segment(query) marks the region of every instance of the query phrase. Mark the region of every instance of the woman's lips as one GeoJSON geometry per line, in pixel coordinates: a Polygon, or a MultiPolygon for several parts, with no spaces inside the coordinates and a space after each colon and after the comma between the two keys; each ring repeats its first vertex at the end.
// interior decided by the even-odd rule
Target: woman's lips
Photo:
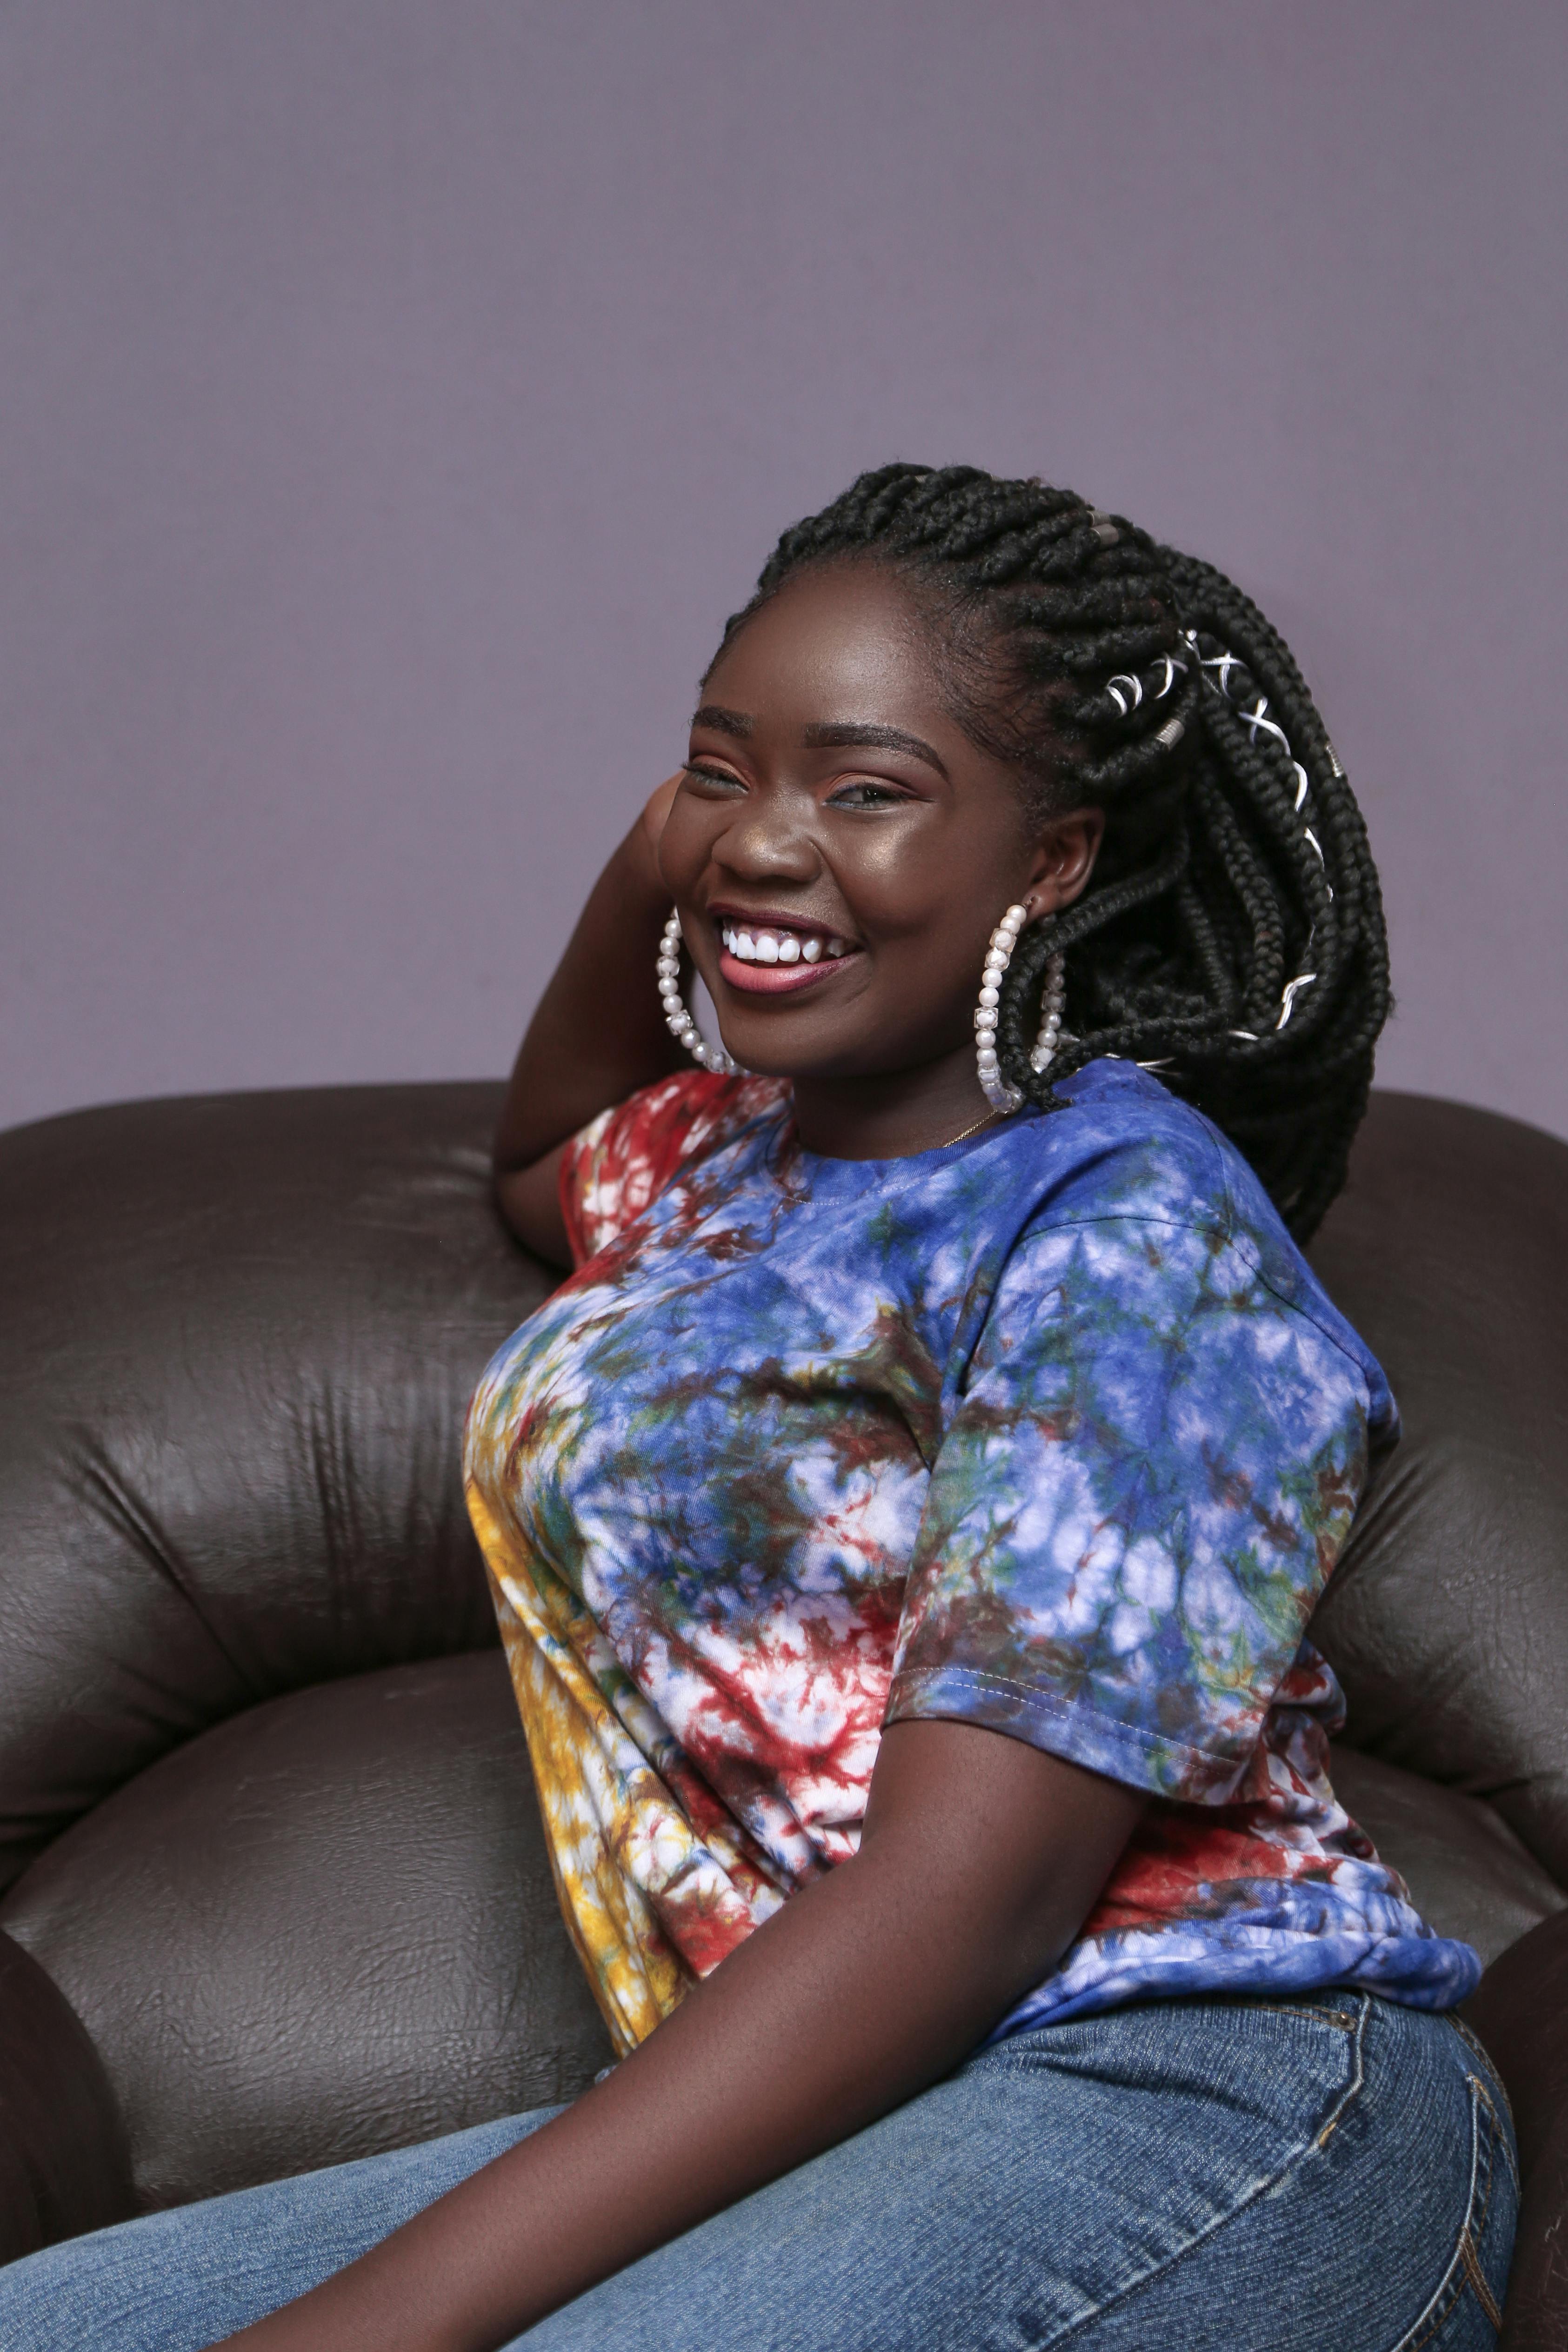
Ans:
{"type": "Polygon", "coordinates": [[[727,984],[744,993],[776,994],[799,992],[842,968],[860,951],[852,940],[831,929],[781,916],[741,915],[722,909],[712,916],[720,948],[719,971],[727,984]]]}
{"type": "Polygon", "coordinates": [[[836,957],[824,956],[816,962],[777,963],[771,964],[742,961],[726,949],[720,949],[719,971],[727,984],[744,993],[786,993],[813,987],[847,966],[859,951],[855,950],[836,957]]]}

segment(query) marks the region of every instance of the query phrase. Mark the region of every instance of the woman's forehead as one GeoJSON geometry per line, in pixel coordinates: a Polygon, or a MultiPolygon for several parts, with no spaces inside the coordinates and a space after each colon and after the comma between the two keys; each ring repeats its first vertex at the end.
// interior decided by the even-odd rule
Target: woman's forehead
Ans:
{"type": "Polygon", "coordinates": [[[912,596],[900,582],[880,566],[860,563],[823,567],[794,579],[756,612],[718,656],[703,685],[701,704],[758,725],[821,728],[846,722],[903,726],[924,737],[929,730],[920,720],[952,726],[942,711],[929,635],[912,596]]]}

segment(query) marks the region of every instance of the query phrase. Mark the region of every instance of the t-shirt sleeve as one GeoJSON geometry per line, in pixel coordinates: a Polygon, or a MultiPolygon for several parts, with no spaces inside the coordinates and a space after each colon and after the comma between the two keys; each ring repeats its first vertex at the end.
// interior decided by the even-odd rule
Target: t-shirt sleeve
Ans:
{"type": "Polygon", "coordinates": [[[1237,1242],[1197,1226],[1125,1216],[1027,1232],[1006,1262],[936,1460],[906,1591],[887,1720],[933,1716],[982,1723],[1165,1799],[1222,1804],[1235,1796],[1276,1691],[1296,1656],[1309,1616],[1345,1538],[1366,1473],[1369,1392],[1364,1369],[1298,1305],[1275,1293],[1237,1242]]]}
{"type": "Polygon", "coordinates": [[[780,1082],[744,1076],[730,1076],[695,1069],[655,1083],[601,1114],[567,1143],[559,1166],[559,1196],[576,1267],[618,1240],[683,1169],[730,1139],[762,1110],[775,1107],[783,1089],[780,1082]]]}

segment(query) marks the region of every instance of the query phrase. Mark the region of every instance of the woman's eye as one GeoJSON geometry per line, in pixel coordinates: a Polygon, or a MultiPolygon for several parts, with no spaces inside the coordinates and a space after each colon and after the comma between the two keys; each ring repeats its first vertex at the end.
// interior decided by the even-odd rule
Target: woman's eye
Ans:
{"type": "Polygon", "coordinates": [[[686,777],[700,787],[736,791],[745,790],[742,781],[728,772],[695,762],[688,762],[685,771],[686,777]]]}
{"type": "Polygon", "coordinates": [[[868,781],[862,781],[839,787],[830,797],[828,805],[835,807],[869,808],[899,803],[907,800],[909,795],[890,786],[868,781]]]}

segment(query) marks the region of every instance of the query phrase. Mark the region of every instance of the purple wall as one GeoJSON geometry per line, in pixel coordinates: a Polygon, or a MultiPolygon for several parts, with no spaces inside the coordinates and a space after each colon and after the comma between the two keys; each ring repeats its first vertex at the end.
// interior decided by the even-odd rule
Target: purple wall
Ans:
{"type": "Polygon", "coordinates": [[[1568,10],[1438,0],[12,0],[0,17],[0,1120],[138,1092],[499,1071],[601,857],[649,787],[677,762],[694,680],[779,527],[892,454],[1046,474],[1224,563],[1292,637],[1366,808],[1389,898],[1401,1008],[1380,1064],[1384,1082],[1472,1098],[1568,1131],[1568,824],[1562,673],[1563,157],[1568,10]]]}

